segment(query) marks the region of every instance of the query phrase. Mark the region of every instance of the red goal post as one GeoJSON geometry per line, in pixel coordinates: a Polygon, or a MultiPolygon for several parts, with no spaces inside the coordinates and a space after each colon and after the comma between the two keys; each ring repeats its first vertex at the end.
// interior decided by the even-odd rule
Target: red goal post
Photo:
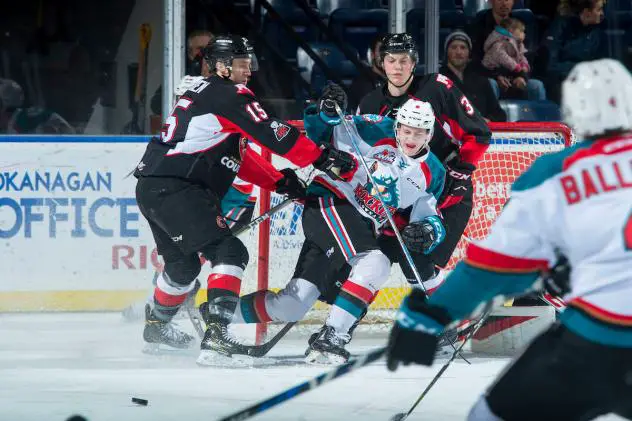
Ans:
{"type": "MultiPolygon", "coordinates": [[[[462,258],[465,247],[469,241],[485,238],[491,225],[509,196],[511,184],[533,161],[538,155],[559,150],[571,145],[573,138],[572,130],[562,123],[552,122],[518,122],[516,123],[489,123],[493,134],[489,149],[482,158],[474,175],[474,201],[473,212],[463,238],[457,247],[446,269],[450,270],[462,258]]],[[[257,280],[256,289],[281,288],[291,278],[302,241],[302,229],[300,225],[301,205],[293,205],[292,209],[281,211],[259,225],[257,236],[256,274],[257,280]]],[[[369,323],[381,320],[389,320],[393,311],[397,309],[402,298],[408,291],[408,287],[399,270],[395,264],[390,278],[372,305],[374,312],[380,313],[380,317],[366,318],[369,323]]],[[[259,212],[264,213],[281,200],[280,196],[268,192],[260,191],[259,198],[259,212]]],[[[263,155],[279,167],[288,166],[286,161],[271,158],[268,153],[263,155]]],[[[291,121],[294,126],[303,129],[302,121],[291,121]]],[[[260,329],[258,339],[262,336],[264,330],[260,329]]]]}

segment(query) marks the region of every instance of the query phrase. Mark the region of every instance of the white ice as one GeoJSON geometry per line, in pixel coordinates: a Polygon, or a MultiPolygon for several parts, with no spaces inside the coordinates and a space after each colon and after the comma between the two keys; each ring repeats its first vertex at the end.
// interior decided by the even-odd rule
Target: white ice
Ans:
{"type": "MultiPolygon", "coordinates": [[[[187,420],[206,421],[215,420],[323,372],[328,368],[300,365],[242,369],[220,369],[200,367],[194,363],[198,353],[194,351],[181,355],[153,356],[142,354],[142,323],[124,323],[119,314],[0,314],[0,421],[63,421],[73,414],[81,414],[90,421],[133,421],[187,420]],[[131,397],[147,398],[149,405],[144,407],[131,404],[131,397]]],[[[396,413],[406,411],[441,366],[442,361],[432,368],[407,367],[390,374],[382,362],[368,366],[269,410],[253,419],[258,420],[387,420],[396,413]]],[[[472,404],[509,360],[502,358],[485,358],[471,357],[472,366],[458,360],[454,362],[409,419],[441,421],[463,420],[472,404]]],[[[304,351],[305,339],[294,338],[283,339],[270,355],[300,355],[304,351]]],[[[384,344],[382,340],[357,338],[349,349],[355,354],[384,344]]],[[[192,332],[185,319],[178,323],[192,332]]],[[[599,420],[621,420],[610,415],[599,420]]]]}

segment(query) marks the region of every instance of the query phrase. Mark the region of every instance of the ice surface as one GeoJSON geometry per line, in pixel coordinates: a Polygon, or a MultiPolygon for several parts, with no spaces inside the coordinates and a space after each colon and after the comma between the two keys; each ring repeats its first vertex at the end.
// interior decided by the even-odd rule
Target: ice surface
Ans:
{"type": "MultiPolygon", "coordinates": [[[[0,314],[0,421],[62,421],[74,414],[81,414],[91,421],[106,421],[214,420],[323,372],[328,368],[291,364],[284,360],[283,365],[243,369],[220,369],[200,367],[195,364],[197,351],[176,355],[150,356],[142,353],[142,323],[124,323],[118,314],[0,314]],[[130,403],[132,396],[150,400],[147,408],[130,403]]],[[[253,420],[387,420],[396,413],[407,410],[440,367],[426,368],[408,367],[391,374],[381,362],[350,374],[259,415],[253,420]]],[[[441,421],[463,420],[472,404],[509,360],[471,357],[472,365],[467,365],[462,361],[455,361],[409,419],[441,421]]],[[[305,338],[287,338],[269,355],[300,357],[305,347],[305,338]]],[[[355,354],[384,344],[379,338],[357,338],[349,349],[355,354]]],[[[185,319],[178,323],[187,330],[193,331],[185,319]]],[[[599,419],[613,421],[621,418],[612,416],[599,419]]]]}

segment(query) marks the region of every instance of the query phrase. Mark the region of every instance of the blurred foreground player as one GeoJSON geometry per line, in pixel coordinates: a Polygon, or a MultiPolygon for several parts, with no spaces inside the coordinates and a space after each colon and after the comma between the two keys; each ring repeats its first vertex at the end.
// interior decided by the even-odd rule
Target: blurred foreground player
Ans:
{"type": "Polygon", "coordinates": [[[571,268],[570,279],[553,278],[568,305],[557,323],[534,340],[472,408],[468,421],[587,420],[612,412],[632,420],[632,77],[618,61],[606,59],[577,64],[563,84],[563,112],[565,120],[584,141],[566,150],[540,157],[513,185],[511,198],[486,239],[468,248],[466,257],[449,276],[444,284],[428,300],[414,291],[402,304],[389,341],[388,367],[395,370],[399,362],[431,365],[438,335],[450,324],[471,314],[478,305],[499,295],[514,296],[532,288],[540,271],[546,271],[556,257],[556,251],[567,257],[571,268]]]}
{"type": "Polygon", "coordinates": [[[292,171],[280,172],[248,147],[245,137],[301,167],[311,164],[334,177],[344,177],[346,173],[355,170],[355,164],[349,155],[330,148],[321,149],[286,122],[269,116],[245,84],[235,84],[230,75],[248,74],[256,69],[256,59],[245,37],[219,36],[210,45],[206,59],[214,75],[201,81],[182,95],[164,124],[160,137],[153,138],[135,172],[138,179],[136,195],[139,208],[150,225],[159,253],[166,264],[155,289],[153,309],[147,312],[144,338],[146,342],[180,348],[189,347],[193,340],[191,336],[176,329],[169,323],[187,297],[201,268],[198,252],[213,265],[207,288],[209,306],[203,315],[207,324],[207,331],[201,346],[203,351],[217,344],[240,345],[225,331],[238,299],[243,272],[248,262],[248,251],[241,241],[233,236],[222,215],[220,204],[238,172],[243,180],[255,183],[263,188],[293,195],[303,195],[304,188],[292,171]]]}

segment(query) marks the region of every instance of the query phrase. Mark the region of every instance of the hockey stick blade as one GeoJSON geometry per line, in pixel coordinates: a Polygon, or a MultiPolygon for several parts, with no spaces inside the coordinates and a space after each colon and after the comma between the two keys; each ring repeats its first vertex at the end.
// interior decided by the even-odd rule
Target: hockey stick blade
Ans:
{"type": "Polygon", "coordinates": [[[382,347],[354,359],[328,372],[322,374],[312,379],[290,388],[280,393],[244,409],[220,419],[219,421],[235,421],[248,419],[265,411],[277,405],[287,401],[295,397],[318,387],[334,379],[342,376],[369,364],[381,358],[386,353],[386,347],[382,347]]]}
{"type": "Polygon", "coordinates": [[[464,346],[480,328],[491,313],[492,308],[488,308],[483,314],[475,326],[470,332],[466,338],[455,350],[448,361],[443,366],[413,404],[407,412],[403,413],[399,413],[390,418],[390,421],[402,421],[408,418],[415,409],[450,365],[455,358],[461,351],[464,346]]]}
{"type": "Polygon", "coordinates": [[[248,353],[249,356],[257,358],[263,357],[282,339],[285,335],[297,322],[289,322],[266,343],[249,348],[248,353]]]}

